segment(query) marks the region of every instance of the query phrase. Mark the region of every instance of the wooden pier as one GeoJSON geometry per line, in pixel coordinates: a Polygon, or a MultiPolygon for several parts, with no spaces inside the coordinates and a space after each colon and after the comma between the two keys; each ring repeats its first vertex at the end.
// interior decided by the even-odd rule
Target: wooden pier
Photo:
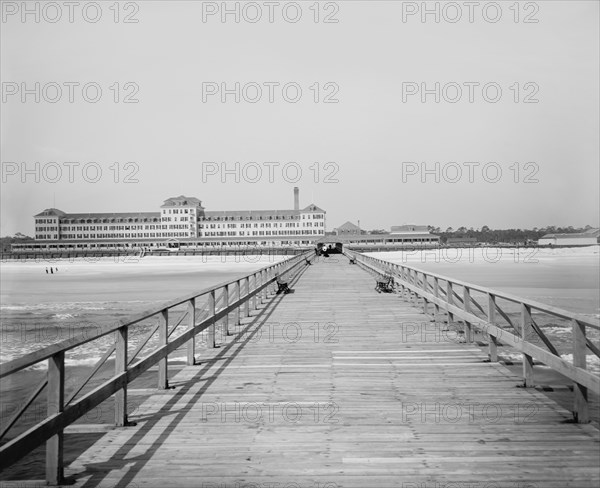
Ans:
{"type": "MultiPolygon", "coordinates": [[[[195,358],[176,374],[169,375],[166,359],[161,363],[162,387],[121,423],[136,422],[134,426],[113,428],[63,470],[66,479],[80,487],[311,487],[496,488],[597,487],[600,483],[600,435],[591,423],[573,423],[573,412],[561,407],[532,386],[534,376],[517,376],[493,357],[499,333],[490,347],[474,341],[476,325],[465,321],[465,331],[450,330],[456,313],[450,313],[450,322],[440,319],[441,287],[426,277],[420,282],[402,269],[378,269],[396,276],[400,293],[378,293],[375,289],[376,264],[359,256],[354,266],[345,255],[314,259],[310,266],[298,259],[287,276],[294,293],[274,295],[275,274],[265,272],[246,289],[247,298],[254,289],[254,301],[245,299],[241,282],[220,304],[227,313],[218,315],[219,303],[212,291],[212,312],[216,318],[207,329],[209,348],[186,349],[195,358]],[[215,329],[214,324],[225,317],[229,323],[215,329]],[[425,299],[419,299],[416,289],[423,289],[425,299]]],[[[574,366],[580,397],[575,399],[582,416],[587,410],[587,387],[596,388],[596,380],[586,371],[584,366],[574,366]]],[[[457,303],[451,285],[445,287],[447,304],[457,303]]],[[[462,308],[472,314],[470,298],[466,292],[462,308]]],[[[126,358],[118,367],[127,370],[126,358]]]]}

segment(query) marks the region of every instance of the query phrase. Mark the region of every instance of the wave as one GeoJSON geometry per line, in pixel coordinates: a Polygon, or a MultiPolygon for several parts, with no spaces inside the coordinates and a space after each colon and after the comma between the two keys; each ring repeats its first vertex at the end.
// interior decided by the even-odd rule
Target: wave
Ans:
{"type": "Polygon", "coordinates": [[[27,312],[40,311],[46,312],[51,311],[78,310],[83,311],[94,311],[114,309],[116,304],[120,307],[124,307],[132,304],[151,303],[151,301],[145,300],[134,300],[130,301],[111,301],[89,302],[63,302],[47,303],[25,304],[20,304],[0,305],[0,312],[5,311],[23,311],[27,312]]]}
{"type": "MultiPolygon", "coordinates": [[[[587,371],[594,374],[600,374],[600,358],[594,355],[587,354],[587,371]]],[[[522,353],[514,352],[503,352],[498,355],[505,359],[516,362],[521,362],[523,358],[522,353]]],[[[567,361],[572,364],[573,362],[573,354],[561,354],[561,358],[567,361]]]]}

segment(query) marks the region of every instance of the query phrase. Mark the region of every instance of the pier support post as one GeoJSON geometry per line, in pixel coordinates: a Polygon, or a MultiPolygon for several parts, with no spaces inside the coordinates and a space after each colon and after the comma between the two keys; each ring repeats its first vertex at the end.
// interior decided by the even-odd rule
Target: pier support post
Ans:
{"type": "MultiPolygon", "coordinates": [[[[196,311],[195,304],[195,298],[193,298],[188,301],[187,307],[188,319],[188,329],[194,329],[195,325],[195,315],[196,311]]],[[[187,365],[195,365],[195,335],[192,335],[187,345],[187,365]]]]}
{"type": "MultiPolygon", "coordinates": [[[[127,363],[128,327],[120,327],[115,333],[115,374],[118,375],[126,371],[127,371],[127,363]]],[[[125,383],[122,388],[117,391],[114,396],[115,408],[115,426],[126,426],[128,422],[127,415],[127,383],[125,383]]]]}
{"type": "Polygon", "coordinates": [[[216,302],[215,297],[215,290],[213,290],[209,293],[208,300],[208,314],[211,319],[210,324],[208,328],[208,339],[207,343],[208,347],[215,348],[216,346],[216,324],[214,319],[215,311],[215,306],[216,302]]]}
{"type": "MultiPolygon", "coordinates": [[[[49,417],[61,412],[64,410],[64,382],[65,372],[64,367],[65,353],[62,351],[57,353],[48,359],[47,414],[49,417]]],[[[46,440],[46,480],[48,485],[61,485],[64,481],[63,450],[64,434],[62,430],[46,440]]]]}
{"type": "MultiPolygon", "coordinates": [[[[496,337],[488,333],[489,337],[489,341],[488,350],[490,362],[498,362],[497,345],[498,341],[496,337]]],[[[496,313],[495,296],[488,293],[488,322],[493,325],[496,325],[495,322],[496,313]]]]}
{"type": "MultiPolygon", "coordinates": [[[[159,315],[159,325],[158,329],[159,335],[159,342],[158,347],[162,347],[167,345],[168,341],[169,309],[163,309],[159,315]]],[[[158,389],[168,389],[168,355],[165,355],[165,357],[159,360],[158,367],[158,389]]]]}
{"type": "MultiPolygon", "coordinates": [[[[573,365],[585,370],[587,368],[586,359],[586,334],[585,327],[576,320],[572,319],[573,345],[573,365]]],[[[588,402],[588,389],[585,387],[575,382],[573,386],[574,398],[574,408],[573,412],[576,423],[589,423],[590,421],[588,402]]]]}
{"type": "MultiPolygon", "coordinates": [[[[531,323],[531,307],[525,304],[521,304],[521,338],[523,342],[528,342],[528,338],[532,337],[533,331],[531,323]]],[[[533,358],[525,353],[523,353],[523,378],[525,387],[534,387],[534,381],[533,358]]]]}
{"type": "MultiPolygon", "coordinates": [[[[470,293],[470,289],[466,286],[463,286],[463,304],[465,312],[470,313],[472,312],[470,293]]],[[[464,330],[465,340],[466,343],[473,343],[473,328],[471,323],[465,320],[464,330]]]]}

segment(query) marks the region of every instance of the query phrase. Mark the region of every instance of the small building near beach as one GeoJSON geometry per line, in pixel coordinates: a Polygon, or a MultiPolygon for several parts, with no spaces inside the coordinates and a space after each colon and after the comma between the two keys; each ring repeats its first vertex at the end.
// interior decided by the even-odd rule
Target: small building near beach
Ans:
{"type": "Polygon", "coordinates": [[[334,229],[334,233],[337,235],[361,235],[361,231],[359,227],[351,222],[349,220],[340,226],[334,229]]]}
{"type": "Polygon", "coordinates": [[[568,233],[546,234],[538,240],[538,246],[567,246],[571,247],[576,246],[585,246],[596,245],[600,243],[600,229],[596,228],[597,229],[590,229],[584,232],[578,233],[568,233]]]}

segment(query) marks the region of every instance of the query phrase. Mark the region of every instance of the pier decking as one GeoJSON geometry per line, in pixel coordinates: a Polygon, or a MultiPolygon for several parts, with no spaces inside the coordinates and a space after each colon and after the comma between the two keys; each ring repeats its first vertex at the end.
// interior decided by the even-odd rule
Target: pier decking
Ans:
{"type": "Polygon", "coordinates": [[[474,343],[462,343],[441,333],[447,325],[432,323],[430,317],[397,294],[376,293],[372,276],[340,254],[305,267],[291,286],[296,292],[267,301],[227,337],[217,338],[220,348],[196,349],[196,365],[185,367],[168,380],[173,389],[158,390],[128,418],[138,425],[112,429],[65,469],[65,475],[75,481],[75,486],[254,487],[377,487],[394,486],[407,488],[452,487],[596,487],[599,482],[599,432],[590,424],[566,423],[573,415],[533,388],[519,388],[523,380],[498,363],[487,362],[489,353],[474,343]]]}

